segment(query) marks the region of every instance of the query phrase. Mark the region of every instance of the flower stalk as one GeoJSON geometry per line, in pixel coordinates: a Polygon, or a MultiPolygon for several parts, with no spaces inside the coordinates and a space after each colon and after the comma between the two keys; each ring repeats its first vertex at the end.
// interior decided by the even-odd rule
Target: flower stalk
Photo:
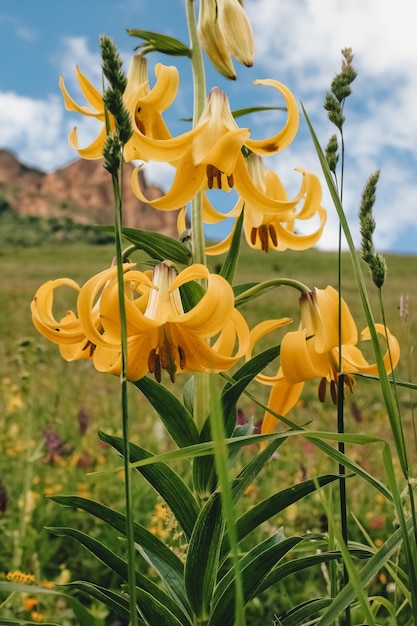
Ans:
{"type": "Polygon", "coordinates": [[[112,102],[112,108],[111,112],[116,121],[116,130],[114,134],[108,134],[103,153],[106,169],[111,173],[114,201],[115,254],[117,269],[118,298],[120,321],[120,341],[121,359],[120,382],[123,443],[123,455],[125,498],[126,524],[128,584],[131,626],[137,626],[138,622],[137,608],[136,575],[136,551],[134,539],[134,523],[130,467],[130,440],[127,369],[128,358],[127,331],[123,269],[122,231],[123,221],[123,199],[122,195],[123,163],[123,146],[130,138],[132,131],[130,121],[122,99],[127,83],[123,73],[121,61],[116,49],[110,39],[103,36],[100,41],[103,61],[103,72],[111,85],[103,95],[103,100],[105,107],[106,124],[108,132],[108,109],[105,103],[112,102]]]}

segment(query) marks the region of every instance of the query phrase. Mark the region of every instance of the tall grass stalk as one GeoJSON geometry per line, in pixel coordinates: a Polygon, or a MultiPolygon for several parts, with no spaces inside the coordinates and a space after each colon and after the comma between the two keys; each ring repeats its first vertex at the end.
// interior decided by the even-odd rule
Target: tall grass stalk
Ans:
{"type": "Polygon", "coordinates": [[[130,443],[128,396],[128,384],[126,371],[127,367],[127,337],[123,267],[122,237],[123,207],[121,189],[121,182],[123,165],[120,166],[120,177],[112,173],[113,190],[115,201],[115,245],[117,269],[118,288],[119,310],[121,326],[121,365],[120,382],[123,443],[124,480],[125,496],[126,523],[128,582],[131,626],[138,625],[136,602],[136,575],[135,571],[136,553],[134,538],[134,519],[132,507],[132,493],[129,461],[130,457],[129,447],[130,443]]]}
{"type": "Polygon", "coordinates": [[[322,169],[349,248],[354,273],[363,309],[369,328],[377,365],[381,390],[390,424],[401,469],[407,485],[412,510],[411,521],[414,533],[412,546],[407,530],[405,517],[402,512],[401,500],[399,497],[398,486],[395,481],[391,481],[391,486],[395,500],[396,508],[400,507],[401,511],[397,510],[402,531],[402,535],[410,580],[410,586],[412,593],[412,607],[415,623],[417,623],[417,573],[415,569],[417,546],[417,522],[413,500],[412,483],[408,456],[399,408],[393,393],[390,381],[383,362],[383,356],[370,306],[363,274],[348,223],[326,159],[310,120],[305,109],[302,104],[303,112],[307,122],[322,169]]]}
{"type": "Polygon", "coordinates": [[[210,375],[210,393],[212,400],[210,416],[211,433],[214,446],[216,471],[218,476],[226,525],[235,577],[235,626],[246,626],[242,580],[239,561],[239,557],[238,538],[236,528],[232,494],[228,463],[228,447],[226,441],[224,426],[224,419],[219,392],[214,375],[210,375]]]}

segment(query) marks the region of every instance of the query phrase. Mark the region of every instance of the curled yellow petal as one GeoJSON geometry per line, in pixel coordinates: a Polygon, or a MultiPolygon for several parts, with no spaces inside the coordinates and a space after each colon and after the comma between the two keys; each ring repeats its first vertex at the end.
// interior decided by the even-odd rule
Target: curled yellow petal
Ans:
{"type": "Polygon", "coordinates": [[[286,122],[282,130],[272,137],[261,140],[248,139],[245,144],[250,150],[262,156],[268,156],[286,148],[292,143],[297,133],[299,125],[299,113],[296,101],[293,94],[284,84],[272,79],[265,79],[263,80],[255,80],[253,84],[260,85],[271,86],[278,90],[284,98],[287,109],[287,117],[286,122]]]}
{"type": "MultiPolygon", "coordinates": [[[[385,368],[388,374],[397,366],[400,356],[400,348],[399,343],[395,336],[382,324],[375,324],[375,330],[387,340],[387,349],[384,354],[383,361],[385,368]]],[[[376,363],[371,364],[367,363],[363,356],[361,360],[358,358],[355,359],[352,354],[344,349],[342,349],[343,361],[343,367],[346,372],[359,372],[365,374],[378,374],[378,368],[376,363]]],[[[369,326],[361,332],[360,340],[371,340],[369,326]]]]}
{"type": "Polygon", "coordinates": [[[49,340],[57,344],[72,344],[81,342],[85,340],[85,333],[82,325],[77,317],[71,312],[67,313],[60,321],[57,321],[53,313],[53,307],[54,293],[57,288],[64,286],[74,290],[78,296],[80,289],[79,285],[71,279],[64,278],[49,281],[39,287],[31,303],[31,310],[33,323],[39,332],[49,340]]]}
{"type": "MultiPolygon", "coordinates": [[[[291,384],[284,378],[281,376],[272,387],[268,401],[267,406],[277,414],[284,416],[295,406],[300,396],[304,386],[303,382],[291,384]]],[[[276,416],[266,410],[261,427],[261,433],[272,433],[279,420],[276,416]]]]}

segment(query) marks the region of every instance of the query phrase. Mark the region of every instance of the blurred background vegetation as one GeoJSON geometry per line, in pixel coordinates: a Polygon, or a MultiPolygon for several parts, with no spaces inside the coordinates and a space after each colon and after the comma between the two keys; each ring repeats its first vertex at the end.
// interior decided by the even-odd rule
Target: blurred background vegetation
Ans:
{"type": "MultiPolygon", "coordinates": [[[[57,494],[80,494],[123,511],[124,493],[120,459],[97,436],[98,429],[121,436],[118,378],[97,373],[90,362],[64,363],[56,346],[43,339],[32,325],[29,305],[37,288],[46,280],[67,276],[81,283],[111,263],[114,253],[110,235],[99,229],[50,218],[17,217],[4,202],[0,203],[0,506],[0,577],[17,570],[33,574],[38,584],[78,579],[91,580],[111,588],[119,583],[114,576],[76,544],[50,534],[46,526],[73,526],[115,546],[122,553],[125,547],[117,536],[109,536],[111,530],[91,518],[53,503],[47,496],[57,494]],[[114,468],[112,473],[100,474],[101,470],[114,468]]],[[[403,356],[395,374],[399,379],[412,380],[415,376],[413,349],[416,344],[417,257],[387,255],[388,275],[383,291],[387,325],[400,341],[403,356]]],[[[311,287],[324,288],[328,283],[337,287],[338,253],[311,250],[306,252],[264,253],[251,251],[243,244],[235,282],[252,282],[279,276],[295,278],[311,287]]],[[[332,462],[304,439],[289,438],[246,494],[242,504],[248,506],[277,490],[322,473],[338,471],[332,462]]],[[[351,538],[364,541],[354,517],[364,524],[376,546],[392,534],[395,524],[393,507],[356,477],[348,480],[349,520],[351,538]]],[[[327,581],[323,570],[310,571],[300,580],[290,576],[273,591],[248,606],[248,623],[254,626],[273,622],[275,616],[303,599],[325,593],[327,581]]],[[[354,393],[346,398],[346,432],[374,434],[389,442],[391,434],[377,382],[358,379],[354,393]]],[[[137,521],[165,539],[179,554],[183,548],[182,539],[163,504],[138,474],[134,484],[137,521]]],[[[241,308],[250,326],[265,318],[291,316],[295,321],[267,341],[278,343],[283,332],[297,327],[299,318],[298,292],[280,286],[241,308]]],[[[133,440],[152,451],[168,449],[171,443],[155,413],[133,385],[129,397],[133,440]]],[[[287,535],[326,530],[326,520],[317,494],[313,494],[263,526],[264,533],[283,525],[287,535]]],[[[64,600],[15,596],[0,609],[0,618],[10,616],[35,620],[36,615],[70,626],[76,623],[64,600]]],[[[290,418],[306,428],[336,431],[336,413],[330,399],[320,404],[317,395],[318,380],[306,385],[301,399],[290,418]]],[[[342,292],[361,331],[365,324],[348,253],[342,255],[342,292]]],[[[365,447],[347,446],[347,454],[379,479],[385,480],[380,444],[365,447]]],[[[410,391],[399,389],[401,410],[413,463],[416,459],[415,398],[410,391]]],[[[262,420],[262,410],[249,398],[243,398],[240,410],[242,419],[262,420]]],[[[122,624],[102,607],[92,606],[99,624],[122,624]]],[[[379,575],[371,592],[389,594],[389,578],[379,575]]],[[[369,295],[376,321],[381,321],[377,294],[369,281],[369,295]]],[[[253,383],[249,391],[266,403],[269,389],[253,383]]],[[[76,307],[64,294],[57,302],[58,311],[76,307]]],[[[180,394],[186,377],[178,376],[174,387],[167,378],[169,389],[180,394]]],[[[144,269],[148,258],[140,252],[131,257],[144,269]]],[[[246,461],[258,451],[253,445],[244,451],[246,461]]],[[[219,268],[222,258],[210,259],[213,271],[219,268]]]]}

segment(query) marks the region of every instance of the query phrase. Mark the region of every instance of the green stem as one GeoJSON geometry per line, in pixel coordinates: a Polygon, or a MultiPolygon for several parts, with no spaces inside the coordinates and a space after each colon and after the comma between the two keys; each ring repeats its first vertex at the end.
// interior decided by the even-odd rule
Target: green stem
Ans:
{"type": "MultiPolygon", "coordinates": [[[[347,502],[346,469],[344,465],[339,462],[339,473],[341,477],[339,485],[339,500],[341,523],[341,536],[347,548],[348,545],[347,502]]],[[[338,286],[339,296],[338,317],[339,357],[339,372],[342,372],[342,318],[341,314],[342,306],[342,271],[341,258],[342,226],[339,219],[338,267],[338,286]]],[[[345,434],[344,413],[344,375],[340,374],[338,382],[337,423],[338,433],[345,434]]],[[[343,203],[344,180],[345,154],[343,127],[340,128],[341,144],[341,167],[340,190],[340,202],[343,203]]],[[[341,591],[349,582],[349,577],[348,568],[345,560],[343,563],[343,573],[341,583],[341,591]]],[[[344,622],[345,626],[350,626],[351,622],[351,614],[350,605],[348,605],[345,610],[344,622]]],[[[343,441],[338,441],[338,451],[343,454],[345,453],[345,445],[343,441]]],[[[343,108],[345,100],[342,101],[342,108],[343,108]]]]}
{"type": "Polygon", "coordinates": [[[310,288],[301,282],[294,279],[286,278],[278,278],[264,281],[253,286],[244,291],[235,297],[235,306],[240,305],[249,300],[254,298],[275,287],[284,286],[289,286],[303,293],[311,292],[310,288]]]}
{"type": "MultiPolygon", "coordinates": [[[[202,52],[198,36],[194,0],[186,0],[186,15],[190,39],[191,59],[193,82],[194,103],[193,118],[193,126],[195,127],[200,117],[204,107],[206,95],[206,90],[204,64],[202,52]]],[[[200,191],[193,199],[191,205],[191,225],[192,237],[193,259],[195,263],[200,263],[206,265],[205,245],[204,226],[202,218],[202,194],[200,191]]]]}
{"type": "MultiPolygon", "coordinates": [[[[190,39],[191,59],[193,79],[194,98],[193,127],[197,124],[203,110],[206,94],[204,65],[201,47],[198,36],[194,0],[186,0],[186,15],[190,39]]],[[[194,263],[206,264],[204,225],[202,217],[202,191],[193,198],[191,205],[191,224],[193,259],[194,263]]],[[[194,378],[195,383],[194,390],[194,416],[197,427],[201,429],[207,416],[209,403],[209,389],[208,376],[203,373],[195,373],[194,378]]]]}
{"type": "Polygon", "coordinates": [[[130,626],[138,626],[136,599],[136,552],[134,540],[134,523],[132,507],[132,498],[130,474],[129,425],[127,381],[127,335],[123,269],[122,234],[122,200],[119,182],[117,175],[112,175],[113,188],[115,201],[115,240],[118,284],[119,310],[121,326],[121,371],[120,375],[123,445],[123,453],[125,484],[126,532],[128,557],[127,561],[128,575],[128,583],[130,610],[130,626]]]}

